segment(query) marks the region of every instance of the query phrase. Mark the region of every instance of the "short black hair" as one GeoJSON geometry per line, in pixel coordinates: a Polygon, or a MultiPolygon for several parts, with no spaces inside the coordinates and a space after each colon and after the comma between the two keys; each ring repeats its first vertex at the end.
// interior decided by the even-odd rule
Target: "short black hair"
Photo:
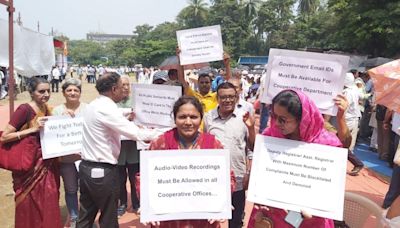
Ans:
{"type": "Polygon", "coordinates": [[[96,86],[95,86],[97,90],[100,94],[110,91],[112,88],[112,87],[117,85],[119,80],[120,80],[120,75],[114,72],[108,72],[106,73],[96,81],[96,86]]]}
{"type": "Polygon", "coordinates": [[[185,96],[181,96],[174,104],[173,108],[173,112],[174,120],[175,120],[180,107],[186,104],[192,104],[200,114],[201,119],[203,119],[203,115],[204,115],[203,111],[203,107],[199,100],[196,98],[192,96],[183,95],[185,96]]]}
{"type": "Polygon", "coordinates": [[[211,83],[213,79],[212,78],[208,73],[202,73],[198,76],[198,80],[199,82],[200,78],[208,77],[210,80],[211,83]]]}
{"type": "Polygon", "coordinates": [[[216,92],[217,92],[217,96],[218,94],[220,89],[233,89],[236,93],[236,88],[232,83],[228,82],[224,82],[222,83],[218,86],[216,92]]]}
{"type": "Polygon", "coordinates": [[[277,104],[283,107],[286,107],[288,112],[293,116],[295,117],[298,122],[301,121],[302,115],[302,105],[299,97],[295,91],[291,90],[284,90],[277,94],[272,100],[272,107],[276,104],[277,104]]]}

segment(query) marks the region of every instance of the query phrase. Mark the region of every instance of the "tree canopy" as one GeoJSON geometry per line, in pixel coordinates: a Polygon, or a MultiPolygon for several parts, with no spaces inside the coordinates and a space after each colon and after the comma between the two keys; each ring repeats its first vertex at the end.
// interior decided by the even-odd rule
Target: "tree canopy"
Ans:
{"type": "Polygon", "coordinates": [[[103,62],[108,59],[107,65],[131,65],[137,63],[141,63],[147,66],[158,65],[167,57],[174,54],[177,43],[176,38],[176,30],[221,24],[224,47],[234,60],[243,55],[267,55],[270,48],[301,49],[310,47],[326,50],[332,49],[371,56],[398,57],[400,48],[398,38],[400,34],[400,0],[328,0],[324,1],[316,0],[214,0],[210,1],[200,0],[188,0],[188,6],[182,9],[174,22],[166,22],[153,27],[147,24],[136,26],[133,30],[134,37],[129,40],[119,40],[101,44],[90,41],[69,41],[70,55],[74,62],[83,64],[103,62]]]}

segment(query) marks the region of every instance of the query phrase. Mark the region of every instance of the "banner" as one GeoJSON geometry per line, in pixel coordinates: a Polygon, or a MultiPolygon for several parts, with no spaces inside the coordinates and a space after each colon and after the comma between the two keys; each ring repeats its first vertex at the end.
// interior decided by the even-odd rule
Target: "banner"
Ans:
{"type": "Polygon", "coordinates": [[[42,154],[43,159],[47,159],[57,157],[74,154],[80,154],[82,150],[83,131],[83,127],[84,121],[82,117],[78,117],[72,118],[68,116],[49,116],[47,120],[43,129],[41,130],[40,135],[41,142],[42,154]]]}
{"type": "Polygon", "coordinates": [[[134,111],[136,115],[135,122],[140,125],[149,126],[158,126],[170,127],[174,126],[174,122],[172,112],[175,101],[182,95],[182,87],[177,86],[159,85],[136,84],[132,84],[132,106],[134,111]]]}
{"type": "Polygon", "coordinates": [[[255,203],[299,212],[304,210],[313,215],[342,221],[343,213],[347,160],[347,149],[327,146],[318,144],[310,144],[299,141],[269,137],[257,135],[253,158],[252,168],[248,193],[247,200],[255,203]]]}
{"type": "Polygon", "coordinates": [[[223,60],[223,46],[220,25],[212,26],[176,31],[177,37],[178,45],[181,51],[180,56],[180,64],[184,65],[209,62],[223,60]]]}
{"type": "MultiPolygon", "coordinates": [[[[55,65],[55,53],[53,41],[53,37],[42,34],[20,26],[14,23],[14,67],[18,74],[29,78],[33,76],[50,74],[53,65],[55,65]]],[[[9,41],[8,36],[8,25],[8,21],[0,19],[0,42],[1,46],[0,51],[0,66],[8,67],[9,63],[8,52],[9,41]]]]}
{"type": "Polygon", "coordinates": [[[140,176],[141,180],[140,187],[141,222],[174,220],[187,219],[231,219],[231,198],[230,175],[230,158],[229,151],[224,149],[216,150],[177,150],[141,151],[140,158],[141,165],[140,170],[140,176]]]}
{"type": "Polygon", "coordinates": [[[268,104],[271,104],[273,97],[283,90],[288,89],[292,89],[302,91],[311,98],[322,113],[335,116],[338,108],[334,105],[333,99],[338,94],[342,93],[346,71],[349,60],[348,56],[335,55],[297,51],[276,49],[270,49],[266,80],[264,84],[264,92],[261,101],[268,104]]]}

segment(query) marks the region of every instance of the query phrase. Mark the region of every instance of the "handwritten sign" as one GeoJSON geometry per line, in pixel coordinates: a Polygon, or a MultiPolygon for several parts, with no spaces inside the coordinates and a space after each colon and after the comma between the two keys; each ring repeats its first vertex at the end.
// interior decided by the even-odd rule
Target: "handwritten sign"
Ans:
{"type": "Polygon", "coordinates": [[[141,222],[174,220],[185,219],[227,219],[231,218],[230,162],[229,150],[165,150],[163,151],[141,151],[140,158],[141,165],[140,169],[141,181],[140,187],[141,197],[141,214],[140,218],[141,222]]]}
{"type": "Polygon", "coordinates": [[[347,149],[327,146],[318,144],[308,144],[303,142],[257,135],[250,179],[248,195],[248,200],[252,202],[284,209],[296,211],[305,210],[313,215],[342,221],[347,159],[347,149]]]}
{"type": "Polygon", "coordinates": [[[182,88],[178,86],[158,85],[132,84],[132,106],[134,111],[136,115],[135,122],[141,125],[150,126],[165,126],[169,127],[174,126],[174,122],[172,113],[173,105],[178,98],[182,95],[182,88]]]}
{"type": "Polygon", "coordinates": [[[46,122],[44,127],[40,133],[42,152],[43,159],[47,159],[57,157],[74,154],[80,154],[82,149],[83,131],[83,125],[84,121],[82,117],[78,117],[72,118],[68,116],[49,116],[46,122]]]}
{"type": "Polygon", "coordinates": [[[181,65],[186,65],[190,64],[207,62],[218,61],[223,59],[223,47],[222,40],[220,24],[219,25],[211,26],[177,31],[177,35],[178,45],[181,51],[180,56],[180,61],[181,65]]]}
{"type": "Polygon", "coordinates": [[[336,95],[341,93],[343,89],[345,75],[347,67],[349,61],[349,57],[345,56],[305,52],[276,49],[270,49],[268,67],[266,79],[264,85],[264,93],[262,98],[262,102],[270,104],[274,96],[284,89],[292,89],[302,91],[310,97],[323,114],[336,115],[337,108],[334,104],[333,99],[336,95]]]}

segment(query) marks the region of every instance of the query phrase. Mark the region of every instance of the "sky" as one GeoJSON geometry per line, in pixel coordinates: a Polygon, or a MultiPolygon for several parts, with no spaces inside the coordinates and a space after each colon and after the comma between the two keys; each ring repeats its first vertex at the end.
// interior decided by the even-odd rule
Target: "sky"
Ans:
{"type": "MultiPolygon", "coordinates": [[[[154,26],[167,21],[171,22],[174,21],[180,10],[188,5],[187,0],[14,0],[15,13],[14,15],[15,21],[20,11],[23,26],[33,30],[37,31],[37,25],[39,20],[40,33],[49,34],[52,28],[57,32],[61,33],[72,39],[86,39],[86,33],[93,32],[99,32],[111,34],[132,34],[135,27],[146,23],[154,26]]],[[[0,18],[8,20],[8,13],[4,5],[0,5],[0,18]]]]}

